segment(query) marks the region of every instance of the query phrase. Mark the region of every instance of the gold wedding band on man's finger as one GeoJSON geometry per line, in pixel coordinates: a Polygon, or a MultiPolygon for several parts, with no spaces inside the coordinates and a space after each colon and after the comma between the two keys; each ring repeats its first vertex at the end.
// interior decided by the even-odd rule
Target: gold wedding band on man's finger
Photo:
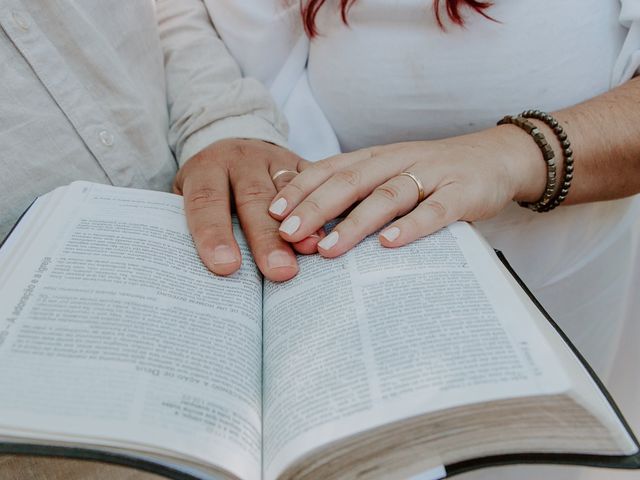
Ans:
{"type": "Polygon", "coordinates": [[[292,170],[284,169],[280,169],[275,172],[271,177],[274,185],[278,192],[284,188],[291,180],[297,176],[299,172],[292,170]]]}
{"type": "MultiPolygon", "coordinates": [[[[281,169],[275,172],[271,177],[277,192],[280,192],[299,172],[293,170],[281,169]]],[[[287,207],[287,201],[283,196],[269,206],[269,210],[272,214],[281,215],[287,207]]]]}
{"type": "Polygon", "coordinates": [[[298,173],[297,171],[289,170],[285,169],[281,169],[274,173],[271,178],[272,178],[273,183],[274,182],[280,177],[287,174],[292,174],[294,178],[298,173]]]}

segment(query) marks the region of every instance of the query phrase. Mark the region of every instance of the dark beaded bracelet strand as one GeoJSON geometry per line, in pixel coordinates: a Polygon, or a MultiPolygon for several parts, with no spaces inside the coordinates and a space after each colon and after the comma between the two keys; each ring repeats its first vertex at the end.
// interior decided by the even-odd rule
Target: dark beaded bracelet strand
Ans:
{"type": "Polygon", "coordinates": [[[552,129],[561,145],[563,154],[564,166],[564,173],[561,187],[546,207],[541,211],[545,212],[551,210],[556,207],[566,199],[573,179],[574,165],[573,152],[571,148],[571,144],[563,128],[555,118],[548,113],[537,110],[526,110],[519,115],[525,118],[531,118],[539,120],[543,122],[552,129]]]}
{"type": "Polygon", "coordinates": [[[516,117],[507,115],[498,122],[498,125],[511,124],[519,127],[532,136],[535,142],[541,151],[547,167],[547,181],[544,193],[538,201],[534,202],[517,202],[522,206],[538,212],[546,211],[553,201],[556,188],[556,163],[554,151],[539,128],[532,123],[521,116],[516,117]]]}

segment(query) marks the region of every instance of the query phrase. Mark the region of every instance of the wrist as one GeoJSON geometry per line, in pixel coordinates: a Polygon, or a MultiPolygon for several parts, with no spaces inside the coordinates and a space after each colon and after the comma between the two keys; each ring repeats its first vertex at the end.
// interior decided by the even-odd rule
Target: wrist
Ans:
{"type": "MultiPolygon", "coordinates": [[[[527,133],[515,125],[506,124],[495,127],[496,133],[501,143],[505,168],[512,180],[513,190],[513,200],[520,202],[537,202],[545,193],[547,174],[547,166],[539,147],[527,133]]],[[[558,146],[550,142],[557,161],[558,157],[558,146]]],[[[543,122],[534,121],[537,127],[543,130],[543,122]]],[[[549,134],[544,137],[550,139],[549,134]]]]}

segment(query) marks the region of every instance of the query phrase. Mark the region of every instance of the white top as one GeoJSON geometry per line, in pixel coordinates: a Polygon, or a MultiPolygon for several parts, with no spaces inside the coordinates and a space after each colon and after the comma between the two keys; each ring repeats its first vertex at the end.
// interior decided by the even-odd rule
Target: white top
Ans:
{"type": "Polygon", "coordinates": [[[80,179],[131,187],[169,190],[178,165],[209,144],[224,137],[253,137],[283,144],[286,129],[265,89],[254,80],[242,79],[239,69],[217,37],[201,0],[179,0],[135,1],[125,0],[66,2],[19,0],[0,0],[0,180],[0,241],[35,197],[67,183],[80,179]]]}
{"type": "MultiPolygon", "coordinates": [[[[640,65],[640,0],[541,0],[534,2],[497,2],[488,12],[497,23],[467,11],[465,28],[450,26],[445,33],[436,24],[429,0],[360,0],[349,10],[349,26],[345,26],[331,1],[321,9],[317,19],[320,36],[307,43],[302,32],[298,2],[291,2],[287,9],[283,0],[231,2],[223,0],[205,0],[215,25],[246,74],[255,76],[267,84],[287,115],[291,126],[290,145],[302,155],[313,159],[366,146],[409,140],[441,138],[492,127],[498,119],[530,107],[551,111],[591,98],[629,79],[640,65]]],[[[513,204],[496,218],[478,225],[494,247],[502,249],[533,290],[558,282],[581,268],[615,240],[636,215],[627,199],[618,201],[559,208],[550,213],[536,214],[513,204]]],[[[576,158],[576,177],[581,168],[576,158]]]]}
{"type": "Polygon", "coordinates": [[[575,104],[609,90],[612,83],[612,75],[628,30],[619,23],[620,3],[616,0],[550,0],[498,2],[486,12],[501,23],[488,21],[482,16],[468,12],[465,28],[449,27],[445,33],[437,26],[432,9],[426,7],[432,0],[359,0],[349,12],[349,26],[344,25],[333,8],[320,9],[317,25],[321,34],[311,42],[309,57],[309,80],[315,97],[336,132],[343,150],[347,151],[378,144],[449,137],[491,127],[506,114],[514,114],[528,107],[551,111],[575,104]]]}

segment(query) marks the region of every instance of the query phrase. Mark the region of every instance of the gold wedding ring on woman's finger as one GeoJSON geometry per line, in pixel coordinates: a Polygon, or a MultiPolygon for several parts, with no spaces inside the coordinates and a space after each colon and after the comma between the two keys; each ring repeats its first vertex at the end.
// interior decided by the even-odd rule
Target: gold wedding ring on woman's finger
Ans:
{"type": "Polygon", "coordinates": [[[291,174],[295,177],[298,173],[297,171],[282,169],[283,170],[279,170],[272,175],[272,181],[274,182],[280,177],[287,174],[291,174]]]}
{"type": "Polygon", "coordinates": [[[425,198],[426,197],[424,187],[421,181],[417,177],[416,175],[410,172],[406,171],[400,173],[400,176],[406,176],[410,178],[415,184],[418,189],[418,197],[417,204],[421,203],[425,198]]]}

